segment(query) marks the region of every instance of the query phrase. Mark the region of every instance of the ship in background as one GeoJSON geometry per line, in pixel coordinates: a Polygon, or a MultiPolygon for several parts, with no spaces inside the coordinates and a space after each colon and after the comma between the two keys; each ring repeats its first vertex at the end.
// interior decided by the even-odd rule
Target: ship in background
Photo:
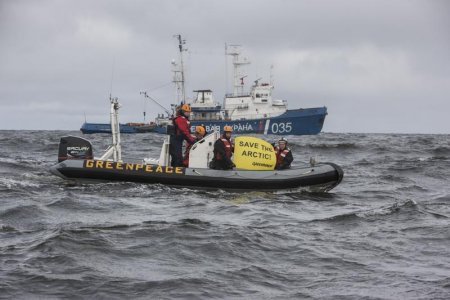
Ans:
{"type": "MultiPolygon", "coordinates": [[[[120,123],[120,133],[143,133],[154,132],[158,125],[154,122],[147,123],[120,123]]],[[[111,127],[110,123],[91,123],[85,122],[80,129],[83,134],[104,133],[111,133],[111,127]]]]}
{"type": "MultiPolygon", "coordinates": [[[[215,101],[211,89],[195,90],[196,96],[193,101],[186,101],[185,86],[185,78],[183,62],[183,54],[185,41],[178,35],[180,58],[178,63],[172,62],[174,76],[173,80],[177,90],[177,103],[172,105],[172,110],[166,109],[158,102],[145,92],[140,93],[164,108],[165,114],[159,114],[152,126],[140,131],[125,124],[119,125],[122,133],[135,133],[152,131],[166,134],[168,125],[172,124],[171,119],[175,113],[178,106],[184,103],[189,103],[192,109],[190,120],[192,133],[197,125],[204,125],[207,131],[222,131],[224,126],[231,126],[236,134],[246,134],[250,133],[261,134],[292,135],[314,135],[321,132],[327,112],[327,107],[288,109],[286,100],[273,99],[272,94],[274,87],[272,82],[268,83],[261,82],[261,79],[255,80],[249,92],[244,92],[244,78],[248,76],[242,74],[242,67],[251,63],[246,59],[241,58],[241,47],[237,45],[226,46],[226,54],[232,56],[233,62],[233,93],[226,94],[222,104],[215,101]]],[[[89,123],[85,122],[81,128],[82,133],[96,133],[98,129],[102,128],[102,133],[110,131],[110,124],[89,123]]]]}

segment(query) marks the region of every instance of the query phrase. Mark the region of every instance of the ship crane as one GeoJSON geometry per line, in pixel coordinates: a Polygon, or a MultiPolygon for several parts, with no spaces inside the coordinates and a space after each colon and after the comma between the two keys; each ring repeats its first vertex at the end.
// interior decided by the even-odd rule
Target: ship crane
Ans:
{"type": "Polygon", "coordinates": [[[261,77],[259,78],[254,81],[256,87],[257,85],[258,87],[258,82],[263,78],[261,77]]]}
{"type": "Polygon", "coordinates": [[[172,113],[165,107],[156,100],[148,95],[146,91],[141,91],[140,93],[142,96],[143,94],[145,98],[147,98],[151,100],[163,109],[168,115],[168,116],[172,116],[170,115],[174,113],[172,113]]]}
{"type": "Polygon", "coordinates": [[[249,75],[244,75],[246,76],[240,77],[241,85],[242,86],[244,86],[244,78],[245,78],[249,75]]]}

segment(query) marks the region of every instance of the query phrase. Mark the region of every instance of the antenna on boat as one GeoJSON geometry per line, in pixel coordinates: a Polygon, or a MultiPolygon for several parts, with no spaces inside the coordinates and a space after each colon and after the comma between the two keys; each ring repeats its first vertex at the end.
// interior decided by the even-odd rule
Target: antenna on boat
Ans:
{"type": "Polygon", "coordinates": [[[114,74],[115,64],[115,57],[113,57],[113,60],[111,74],[110,89],[110,95],[109,99],[111,100],[112,89],[113,83],[114,74]]]}
{"type": "Polygon", "coordinates": [[[237,96],[245,94],[243,92],[244,87],[241,83],[241,78],[244,78],[243,77],[239,69],[243,66],[251,63],[247,59],[247,58],[240,59],[239,56],[241,53],[241,45],[229,45],[229,51],[227,48],[227,53],[225,54],[232,56],[233,58],[233,71],[234,83],[233,96],[237,96]]]}
{"type": "Polygon", "coordinates": [[[110,111],[110,117],[112,137],[112,144],[103,155],[99,160],[106,160],[113,156],[113,161],[117,162],[122,160],[121,158],[120,131],[120,127],[119,122],[118,113],[120,106],[119,102],[117,97],[110,97],[110,104],[111,102],[110,111]]]}

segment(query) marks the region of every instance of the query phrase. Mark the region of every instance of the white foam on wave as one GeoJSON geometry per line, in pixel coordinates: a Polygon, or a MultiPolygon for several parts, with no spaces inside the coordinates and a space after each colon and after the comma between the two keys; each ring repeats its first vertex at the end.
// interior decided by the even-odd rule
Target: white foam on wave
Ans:
{"type": "Polygon", "coordinates": [[[30,181],[4,177],[5,178],[0,178],[0,188],[4,187],[7,189],[26,188],[34,187],[36,188],[40,186],[40,184],[30,181]]]}

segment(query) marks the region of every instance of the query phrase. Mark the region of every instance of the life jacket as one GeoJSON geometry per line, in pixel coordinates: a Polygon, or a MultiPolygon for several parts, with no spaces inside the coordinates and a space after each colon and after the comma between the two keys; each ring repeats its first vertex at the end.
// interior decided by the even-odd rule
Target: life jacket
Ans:
{"type": "MultiPolygon", "coordinates": [[[[227,139],[222,137],[220,139],[223,143],[225,147],[225,153],[228,158],[231,159],[232,154],[233,150],[233,146],[231,142],[227,139]]],[[[222,160],[223,158],[221,154],[220,153],[216,153],[216,157],[215,155],[216,160],[222,160]]]]}
{"type": "Polygon", "coordinates": [[[181,139],[185,133],[182,132],[177,124],[178,119],[180,118],[184,119],[187,125],[187,128],[191,127],[190,126],[190,121],[186,117],[182,115],[179,115],[174,118],[173,118],[172,122],[175,130],[174,129],[175,136],[177,139],[181,139]]]}
{"type": "Polygon", "coordinates": [[[277,147],[275,148],[276,152],[276,158],[277,160],[276,165],[278,166],[282,164],[286,156],[290,151],[290,149],[289,148],[285,148],[285,149],[281,151],[279,147],[277,147]]]}

